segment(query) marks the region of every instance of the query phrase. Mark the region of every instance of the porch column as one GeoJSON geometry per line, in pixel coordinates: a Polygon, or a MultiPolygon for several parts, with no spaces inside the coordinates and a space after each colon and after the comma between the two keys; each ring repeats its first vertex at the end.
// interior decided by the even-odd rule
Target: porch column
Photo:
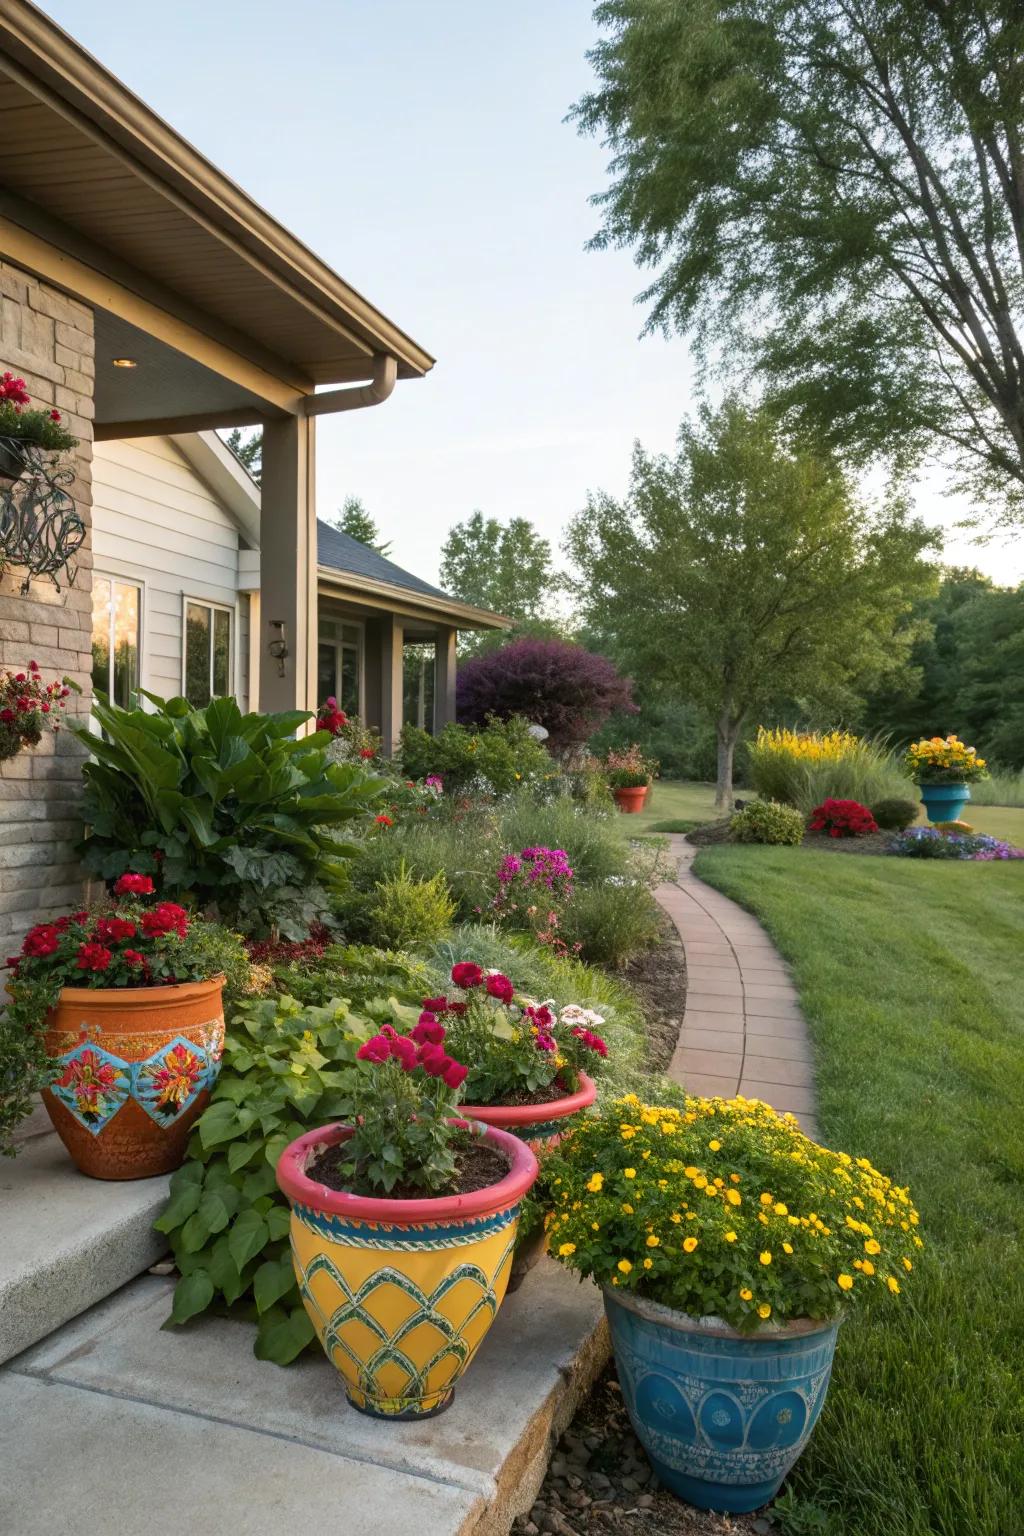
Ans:
{"type": "Polygon", "coordinates": [[[266,420],[263,431],[260,562],[259,708],[265,712],[316,708],[317,654],[317,548],[315,502],[315,423],[306,417],[266,420]],[[279,653],[282,642],[287,654],[282,659],[279,653]]]}
{"type": "Polygon", "coordinates": [[[403,667],[404,627],[400,618],[393,614],[382,618],[380,625],[381,640],[380,651],[380,724],[383,752],[388,756],[394,756],[398,750],[403,719],[403,667]]]}
{"type": "Polygon", "coordinates": [[[457,630],[447,627],[439,627],[436,632],[434,670],[434,734],[440,732],[446,724],[454,722],[456,717],[456,648],[457,630]]]}

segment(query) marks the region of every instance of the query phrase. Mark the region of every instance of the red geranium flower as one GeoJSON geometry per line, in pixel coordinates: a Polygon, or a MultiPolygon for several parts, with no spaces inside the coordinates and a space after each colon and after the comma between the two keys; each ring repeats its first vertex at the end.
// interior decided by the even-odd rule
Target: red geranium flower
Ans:
{"type": "Polygon", "coordinates": [[[510,979],[500,972],[493,972],[486,977],[486,993],[506,1005],[512,1002],[514,995],[514,986],[510,979]]]}
{"type": "Polygon", "coordinates": [[[383,812],[375,817],[375,822],[380,825],[391,827],[395,824],[392,818],[383,812]]]}
{"type": "Polygon", "coordinates": [[[152,879],[147,875],[128,872],[118,878],[114,886],[114,894],[119,895],[132,894],[141,896],[153,894],[155,889],[152,879]]]}
{"type": "Polygon", "coordinates": [[[463,989],[469,989],[481,985],[484,979],[484,975],[480,966],[473,962],[459,962],[454,965],[451,972],[451,980],[457,986],[463,989]]]}
{"type": "Polygon", "coordinates": [[[41,958],[52,954],[58,949],[60,929],[54,924],[40,924],[33,928],[24,939],[22,949],[23,955],[34,958],[41,958]]]}
{"type": "Polygon", "coordinates": [[[112,957],[111,950],[98,942],[87,942],[80,946],[76,963],[78,969],[96,972],[104,971],[109,967],[112,957]]]}

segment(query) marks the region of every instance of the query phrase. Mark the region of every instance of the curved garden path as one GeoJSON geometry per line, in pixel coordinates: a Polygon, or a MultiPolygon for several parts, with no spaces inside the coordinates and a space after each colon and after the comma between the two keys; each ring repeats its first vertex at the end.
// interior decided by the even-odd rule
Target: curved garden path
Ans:
{"type": "Polygon", "coordinates": [[[806,1025],[788,969],[757,919],[694,875],[691,866],[698,850],[679,834],[668,837],[672,857],[677,863],[677,877],[659,886],[654,894],[677,928],[686,953],[687,992],[680,1038],[667,1074],[695,1094],[757,1098],[779,1110],[795,1112],[806,1134],[818,1139],[812,1054],[806,1025]]]}

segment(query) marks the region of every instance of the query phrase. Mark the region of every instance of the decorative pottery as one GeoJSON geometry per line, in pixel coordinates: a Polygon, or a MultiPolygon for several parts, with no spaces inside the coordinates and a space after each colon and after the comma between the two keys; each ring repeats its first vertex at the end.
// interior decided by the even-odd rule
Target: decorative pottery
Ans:
{"type": "Polygon", "coordinates": [[[596,1083],[587,1074],[580,1072],[580,1088],[575,1093],[541,1103],[517,1105],[459,1106],[465,1117],[508,1132],[527,1142],[538,1157],[551,1150],[573,1129],[577,1117],[595,1102],[597,1090],[596,1083]]]}
{"type": "Polygon", "coordinates": [[[649,790],[649,785],[612,788],[612,795],[621,813],[636,814],[643,810],[649,790]]]}
{"type": "Polygon", "coordinates": [[[145,988],[90,989],[65,987],[45,1023],[45,1048],[57,1064],[53,1079],[42,1096],[53,1125],[81,1172],[96,1178],[112,1180],[140,1179],[172,1171],[181,1165],[191,1127],[206,1105],[220,1068],[224,1036],[222,976],[206,981],[145,988]]]}
{"type": "Polygon", "coordinates": [[[304,1304],[326,1354],[342,1376],[349,1401],[361,1412],[389,1419],[421,1419],[443,1411],[452,1401],[455,1386],[484,1338],[505,1295],[511,1264],[521,1201],[538,1176],[537,1158],[523,1141],[491,1127],[484,1134],[511,1160],[508,1175],[491,1187],[450,1197],[406,1200],[366,1197],[332,1190],[308,1178],[306,1169],[322,1150],[351,1136],[351,1128],[336,1125],[311,1131],[285,1147],[277,1166],[277,1181],[292,1204],[290,1232],[294,1269],[304,1304]]]}
{"type": "Polygon", "coordinates": [[[632,1424],[660,1480],[682,1499],[702,1508],[731,1513],[750,1512],[772,1499],[808,1441],[827,1393],[839,1323],[802,1320],[750,1335],[739,1334],[717,1319],[698,1319],[605,1286],[604,1297],[621,1388],[632,1424]]]}
{"type": "Polygon", "coordinates": [[[922,784],[918,786],[923,804],[929,821],[933,823],[960,820],[965,806],[972,798],[969,783],[948,783],[946,784],[922,784]]]}

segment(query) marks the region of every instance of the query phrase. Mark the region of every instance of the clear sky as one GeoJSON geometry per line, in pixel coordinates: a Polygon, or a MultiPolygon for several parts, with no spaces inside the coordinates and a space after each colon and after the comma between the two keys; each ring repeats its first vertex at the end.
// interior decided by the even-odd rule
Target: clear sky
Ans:
{"type": "MultiPolygon", "coordinates": [[[[678,422],[694,405],[694,374],[684,341],[639,336],[644,316],[633,300],[645,281],[627,252],[587,253],[583,246],[598,220],[587,198],[605,185],[605,152],[562,119],[590,81],[584,53],[596,36],[588,0],[255,0],[42,0],[43,8],[189,140],[439,360],[426,380],[401,383],[385,406],[318,421],[318,510],[329,515],[349,493],[361,497],[403,564],[432,579],[444,534],[476,507],[503,520],[525,514],[558,546],[565,521],[597,487],[619,495],[625,488],[633,439],[653,450],[670,450],[678,422]]],[[[946,557],[973,563],[1006,581],[1024,578],[1024,538],[976,549],[954,533],[946,557]]],[[[949,525],[959,513],[932,481],[920,505],[930,520],[949,525]]]]}

